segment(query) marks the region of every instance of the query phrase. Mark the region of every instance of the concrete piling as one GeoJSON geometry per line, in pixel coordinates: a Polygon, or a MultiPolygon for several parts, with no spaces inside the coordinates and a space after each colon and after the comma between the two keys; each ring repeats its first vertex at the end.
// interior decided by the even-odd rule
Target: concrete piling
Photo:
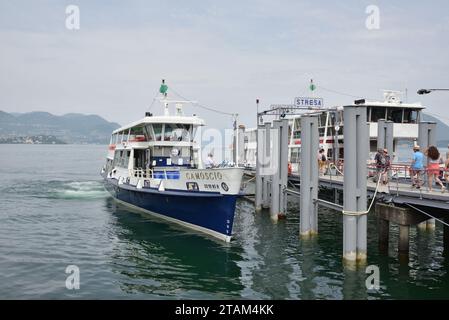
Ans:
{"type": "Polygon", "coordinates": [[[399,225],[399,237],[398,250],[400,254],[408,254],[409,252],[409,234],[410,226],[408,225],[399,225]]]}
{"type": "Polygon", "coordinates": [[[385,119],[380,119],[377,124],[378,126],[377,145],[377,149],[384,149],[385,147],[386,128],[385,121],[386,123],[385,119]]]}
{"type": "MultiPolygon", "coordinates": [[[[416,211],[410,208],[406,208],[389,205],[381,203],[376,203],[375,210],[378,221],[379,243],[379,248],[388,249],[388,224],[393,223],[399,225],[398,253],[401,255],[408,255],[409,251],[409,246],[410,226],[419,224],[427,219],[427,217],[416,211]]],[[[380,251],[387,252],[386,250],[382,250],[380,251]]]]}
{"type": "Polygon", "coordinates": [[[344,128],[345,146],[344,179],[343,242],[343,258],[344,262],[350,265],[358,262],[362,264],[366,262],[367,256],[367,179],[366,181],[367,172],[366,161],[368,157],[369,149],[369,135],[367,121],[366,106],[344,106],[344,118],[345,124],[344,128]]]}
{"type": "Polygon", "coordinates": [[[272,139],[272,145],[270,161],[272,170],[271,193],[271,208],[270,212],[272,220],[277,220],[279,216],[282,216],[286,214],[286,204],[284,191],[287,187],[288,177],[288,122],[287,118],[282,120],[277,120],[273,121],[272,139]]]}
{"type": "Polygon", "coordinates": [[[256,163],[256,178],[255,201],[255,207],[256,211],[260,211],[262,209],[263,195],[263,175],[262,177],[265,155],[265,145],[264,147],[265,139],[265,127],[259,124],[257,128],[256,139],[257,144],[256,163]]]}
{"type": "Polygon", "coordinates": [[[264,160],[266,164],[264,168],[264,171],[262,185],[262,208],[270,208],[270,202],[271,192],[270,188],[271,174],[269,168],[271,165],[270,161],[271,153],[271,123],[267,122],[266,121],[265,125],[265,132],[264,139],[265,137],[264,150],[264,160]]]}
{"type": "Polygon", "coordinates": [[[303,115],[301,118],[301,152],[300,175],[301,189],[300,196],[300,237],[308,237],[317,233],[318,231],[318,217],[316,204],[315,200],[318,198],[318,170],[317,153],[319,146],[318,119],[317,116],[311,115],[303,115]]]}
{"type": "Polygon", "coordinates": [[[280,195],[279,188],[280,174],[279,176],[280,168],[279,160],[280,156],[280,140],[279,142],[280,121],[276,120],[273,121],[272,140],[272,144],[270,161],[272,170],[271,189],[271,202],[270,213],[271,219],[275,221],[278,219],[278,215],[280,207],[280,195]]]}
{"type": "Polygon", "coordinates": [[[280,155],[279,162],[280,166],[279,175],[280,173],[279,180],[280,205],[279,215],[284,216],[286,215],[287,205],[287,194],[284,193],[284,190],[286,190],[288,182],[288,149],[289,127],[287,119],[282,119],[280,125],[280,134],[279,138],[280,142],[280,155]]]}

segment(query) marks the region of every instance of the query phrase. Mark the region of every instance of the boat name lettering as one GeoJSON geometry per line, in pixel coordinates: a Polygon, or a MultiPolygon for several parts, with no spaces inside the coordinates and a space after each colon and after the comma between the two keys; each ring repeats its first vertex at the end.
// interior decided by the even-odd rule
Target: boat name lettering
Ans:
{"type": "Polygon", "coordinates": [[[186,179],[191,180],[220,180],[223,178],[222,173],[218,172],[194,172],[196,173],[191,172],[187,172],[186,175],[186,179]]]}

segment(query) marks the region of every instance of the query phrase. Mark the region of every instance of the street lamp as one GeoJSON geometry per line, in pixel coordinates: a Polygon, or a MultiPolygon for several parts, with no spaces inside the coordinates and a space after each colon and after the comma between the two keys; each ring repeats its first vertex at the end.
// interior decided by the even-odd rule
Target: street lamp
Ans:
{"type": "Polygon", "coordinates": [[[422,95],[431,93],[433,91],[449,91],[449,89],[419,89],[417,92],[417,94],[422,95]]]}

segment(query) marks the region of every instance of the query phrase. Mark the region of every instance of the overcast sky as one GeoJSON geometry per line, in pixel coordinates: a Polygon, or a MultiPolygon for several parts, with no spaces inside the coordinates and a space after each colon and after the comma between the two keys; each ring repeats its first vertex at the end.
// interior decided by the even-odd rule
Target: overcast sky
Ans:
{"type": "MultiPolygon", "coordinates": [[[[0,0],[0,110],[11,112],[46,111],[56,114],[74,112],[100,115],[109,120],[123,124],[141,118],[150,105],[159,87],[161,77],[167,79],[168,85],[184,96],[228,112],[239,112],[242,124],[255,125],[255,99],[260,98],[262,107],[277,103],[292,103],[294,96],[308,95],[308,83],[312,77],[319,87],[315,94],[323,97],[327,106],[351,103],[354,98],[325,90],[320,87],[352,95],[381,99],[381,89],[408,90],[408,102],[422,101],[430,111],[449,123],[449,92],[435,92],[426,96],[416,96],[416,89],[423,87],[449,87],[449,1],[317,1],[185,1],[117,1],[110,0],[68,1],[18,1],[0,0]],[[65,7],[71,3],[80,7],[80,30],[67,30],[65,7]],[[377,5],[380,10],[380,29],[369,30],[366,26],[368,5],[377,5]]],[[[231,118],[191,107],[187,112],[202,115],[209,125],[221,128],[232,126],[231,118]]]]}

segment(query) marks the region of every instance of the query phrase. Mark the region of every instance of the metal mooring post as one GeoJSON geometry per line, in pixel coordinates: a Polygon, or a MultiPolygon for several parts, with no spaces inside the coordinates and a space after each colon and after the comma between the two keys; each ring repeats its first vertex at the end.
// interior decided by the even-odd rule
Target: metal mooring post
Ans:
{"type": "Polygon", "coordinates": [[[269,168],[271,165],[270,154],[271,156],[271,123],[266,121],[265,125],[265,133],[264,138],[265,140],[263,152],[264,165],[263,170],[264,171],[262,183],[262,208],[270,208],[270,194],[271,192],[269,186],[269,182],[271,179],[271,173],[269,172],[269,168]]]}
{"type": "Polygon", "coordinates": [[[318,197],[318,165],[317,154],[319,146],[318,117],[313,115],[302,115],[300,119],[301,123],[301,146],[300,181],[300,236],[304,238],[310,237],[318,232],[318,225],[316,201],[315,201],[318,197]]]}
{"type": "Polygon", "coordinates": [[[256,179],[255,202],[255,207],[256,211],[260,211],[262,209],[263,195],[263,177],[262,175],[263,171],[263,167],[266,163],[265,154],[265,145],[264,147],[265,139],[265,127],[261,125],[258,125],[256,135],[257,150],[256,159],[256,179]]]}
{"type": "Polygon", "coordinates": [[[281,130],[280,126],[281,124],[279,120],[273,120],[272,140],[272,144],[271,155],[270,159],[272,172],[271,189],[271,202],[270,213],[271,219],[277,221],[280,207],[280,190],[279,186],[280,178],[280,162],[279,164],[280,156],[280,138],[279,140],[281,130]]]}
{"type": "MultiPolygon", "coordinates": [[[[394,125],[393,121],[386,121],[385,124],[385,148],[387,149],[390,156],[390,160],[392,163],[393,159],[393,153],[394,139],[394,135],[393,131],[394,129],[394,125]]],[[[388,176],[390,180],[391,178],[392,172],[389,169],[388,176]]]]}
{"type": "Polygon", "coordinates": [[[385,148],[385,144],[386,130],[385,119],[379,119],[378,122],[378,126],[377,145],[377,149],[383,149],[385,148]]]}
{"type": "Polygon", "coordinates": [[[344,126],[345,148],[344,171],[343,236],[343,261],[348,264],[365,263],[367,258],[367,178],[367,161],[369,150],[369,135],[367,121],[366,106],[344,106],[344,126]]]}
{"type": "Polygon", "coordinates": [[[279,163],[280,167],[279,172],[279,192],[280,196],[279,203],[280,201],[279,208],[279,215],[286,215],[287,194],[284,193],[284,190],[286,190],[288,181],[288,131],[289,133],[288,120],[283,118],[280,123],[280,134],[279,138],[280,144],[280,152],[279,159],[280,157],[279,163]]]}
{"type": "MultiPolygon", "coordinates": [[[[427,121],[423,121],[419,123],[419,128],[418,143],[421,147],[421,151],[424,153],[427,148],[432,145],[436,146],[436,122],[427,121]]],[[[417,225],[419,229],[435,230],[435,219],[430,219],[417,225]]],[[[426,156],[424,163],[427,164],[428,160],[426,156]]]]}

